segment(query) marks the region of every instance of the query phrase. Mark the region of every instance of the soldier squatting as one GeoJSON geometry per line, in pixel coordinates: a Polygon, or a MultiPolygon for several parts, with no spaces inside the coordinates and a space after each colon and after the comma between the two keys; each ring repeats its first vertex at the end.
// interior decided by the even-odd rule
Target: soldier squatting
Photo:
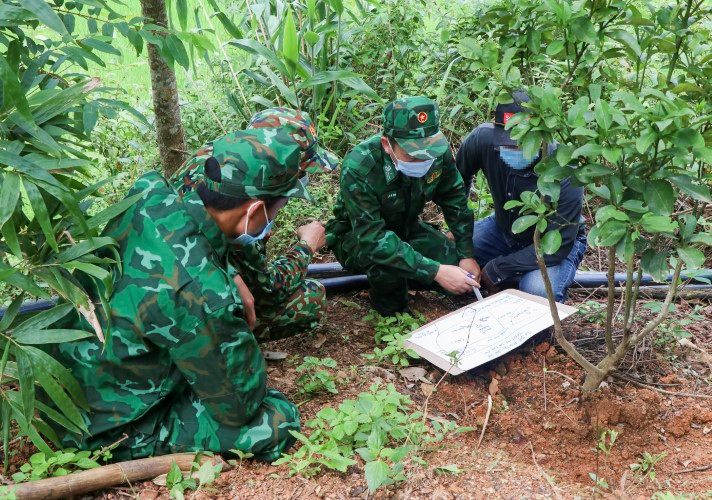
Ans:
{"type": "MultiPolygon", "coordinates": [[[[313,201],[308,191],[308,173],[334,170],[337,161],[319,146],[314,125],[306,113],[285,108],[266,109],[253,117],[247,129],[222,136],[200,148],[169,180],[153,170],[140,177],[127,195],[144,194],[137,203],[108,223],[103,234],[118,241],[121,266],[115,266],[109,318],[99,315],[103,328],[112,331],[105,346],[95,337],[54,346],[54,355],[70,368],[88,397],[90,410],[83,415],[90,432],[76,435],[59,426],[55,429],[64,445],[93,450],[112,444],[128,434],[113,452],[115,459],[132,459],[175,452],[205,450],[227,454],[232,449],[253,453],[256,459],[274,461],[295,442],[289,430],[300,430],[299,410],[278,391],[267,388],[266,365],[258,344],[316,328],[326,310],[325,290],[319,282],[305,278],[313,254],[327,246],[347,270],[367,274],[373,308],[385,316],[408,310],[408,283],[416,281],[449,294],[471,293],[474,286],[493,292],[511,285],[543,296],[542,280],[536,264],[531,231],[515,235],[510,228],[517,215],[503,208],[507,200],[518,199],[523,191],[536,191],[535,158],[526,158],[503,127],[528,99],[524,93],[515,93],[514,103],[497,107],[494,123],[480,125],[465,139],[455,158],[439,126],[438,104],[424,97],[406,97],[387,104],[382,115],[382,132],[358,144],[343,160],[334,218],[324,226],[315,221],[296,230],[300,243],[271,263],[266,257],[264,241],[279,210],[293,197],[313,201]],[[479,170],[485,174],[495,203],[495,215],[476,222],[467,202],[472,178],[479,170]],[[441,208],[449,232],[420,220],[427,201],[433,201],[441,208]]],[[[545,259],[558,301],[563,301],[587,244],[580,218],[583,189],[566,182],[562,185],[558,216],[549,224],[561,228],[562,249],[545,259]]],[[[92,329],[82,318],[65,318],[62,328],[92,329]]]]}

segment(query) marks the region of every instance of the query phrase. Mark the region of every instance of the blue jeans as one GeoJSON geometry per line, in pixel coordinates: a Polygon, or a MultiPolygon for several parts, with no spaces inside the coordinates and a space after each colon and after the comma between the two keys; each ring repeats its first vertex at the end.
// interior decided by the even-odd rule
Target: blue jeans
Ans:
{"type": "MultiPolygon", "coordinates": [[[[511,246],[506,240],[504,235],[497,226],[493,215],[475,222],[473,240],[475,251],[475,258],[482,269],[491,260],[497,257],[510,254],[521,249],[521,247],[511,246]]],[[[576,271],[583,257],[587,244],[586,233],[580,232],[571,250],[567,257],[557,265],[546,268],[554,293],[556,302],[565,302],[568,288],[574,280],[576,271]]],[[[540,269],[524,273],[519,279],[518,286],[520,290],[535,295],[546,297],[546,292],[540,269]]]]}

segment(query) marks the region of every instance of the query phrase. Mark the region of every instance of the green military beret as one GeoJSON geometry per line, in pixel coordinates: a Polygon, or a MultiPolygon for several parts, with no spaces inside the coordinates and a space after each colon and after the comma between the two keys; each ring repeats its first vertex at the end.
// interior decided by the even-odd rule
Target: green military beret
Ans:
{"type": "Polygon", "coordinates": [[[251,199],[260,198],[294,197],[306,199],[313,202],[313,198],[299,181],[300,165],[302,152],[298,143],[284,130],[264,128],[233,132],[218,138],[206,144],[187,160],[169,182],[181,193],[185,193],[204,183],[210,190],[228,196],[251,199]],[[217,161],[221,174],[221,181],[215,181],[205,176],[205,164],[209,161],[217,161]]]}
{"type": "Polygon", "coordinates": [[[423,96],[401,98],[387,104],[383,112],[382,121],[385,135],[392,138],[410,155],[416,158],[424,160],[440,157],[446,152],[449,147],[448,141],[439,129],[440,112],[437,103],[423,96]]]}
{"type": "Polygon", "coordinates": [[[315,126],[307,113],[302,111],[284,107],[276,107],[263,110],[253,115],[247,129],[272,128],[284,128],[300,146],[302,153],[302,162],[300,166],[301,170],[313,173],[329,172],[337,168],[340,161],[334,154],[326,150],[319,145],[315,126]]]}

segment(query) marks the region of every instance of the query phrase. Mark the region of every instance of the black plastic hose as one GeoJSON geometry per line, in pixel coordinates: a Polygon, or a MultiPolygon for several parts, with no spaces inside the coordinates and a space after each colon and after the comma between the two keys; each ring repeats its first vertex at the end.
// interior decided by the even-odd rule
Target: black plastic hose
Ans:
{"type": "MultiPolygon", "coordinates": [[[[368,283],[365,275],[356,275],[350,274],[338,263],[311,264],[308,269],[307,276],[314,279],[318,279],[325,287],[328,295],[364,289],[368,288],[368,283]]],[[[571,288],[579,288],[590,289],[608,286],[607,272],[577,271],[571,288]]],[[[701,291],[712,290],[712,285],[703,281],[704,279],[712,281],[712,269],[706,269],[694,276],[681,276],[682,280],[690,280],[698,283],[689,285],[685,288],[701,291]]],[[[40,300],[36,301],[24,302],[19,309],[19,313],[24,313],[49,309],[55,305],[55,301],[40,300]]],[[[659,290],[667,288],[666,284],[655,281],[650,275],[643,275],[641,282],[641,287],[663,287],[659,290]]],[[[627,278],[626,273],[616,273],[614,279],[616,286],[624,286],[627,278]]],[[[0,318],[3,317],[7,308],[0,308],[0,318]]],[[[425,288],[414,283],[413,289],[423,289],[425,288]]],[[[667,284],[672,278],[672,274],[666,280],[667,284]]]]}

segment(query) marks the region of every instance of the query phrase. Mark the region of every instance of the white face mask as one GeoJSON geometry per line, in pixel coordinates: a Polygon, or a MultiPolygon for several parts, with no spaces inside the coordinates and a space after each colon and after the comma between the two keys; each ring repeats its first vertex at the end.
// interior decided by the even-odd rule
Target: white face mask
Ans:
{"type": "Polygon", "coordinates": [[[274,220],[270,221],[264,202],[262,205],[267,223],[258,236],[254,236],[248,233],[248,226],[253,207],[257,206],[257,202],[248,208],[247,216],[246,216],[244,233],[231,240],[234,245],[246,246],[264,238],[268,234],[272,227],[274,220]]]}
{"type": "Polygon", "coordinates": [[[391,149],[396,169],[405,175],[410,177],[419,178],[423,177],[434,163],[435,159],[420,161],[414,161],[410,162],[399,160],[396,155],[389,137],[389,145],[391,149]]]}

